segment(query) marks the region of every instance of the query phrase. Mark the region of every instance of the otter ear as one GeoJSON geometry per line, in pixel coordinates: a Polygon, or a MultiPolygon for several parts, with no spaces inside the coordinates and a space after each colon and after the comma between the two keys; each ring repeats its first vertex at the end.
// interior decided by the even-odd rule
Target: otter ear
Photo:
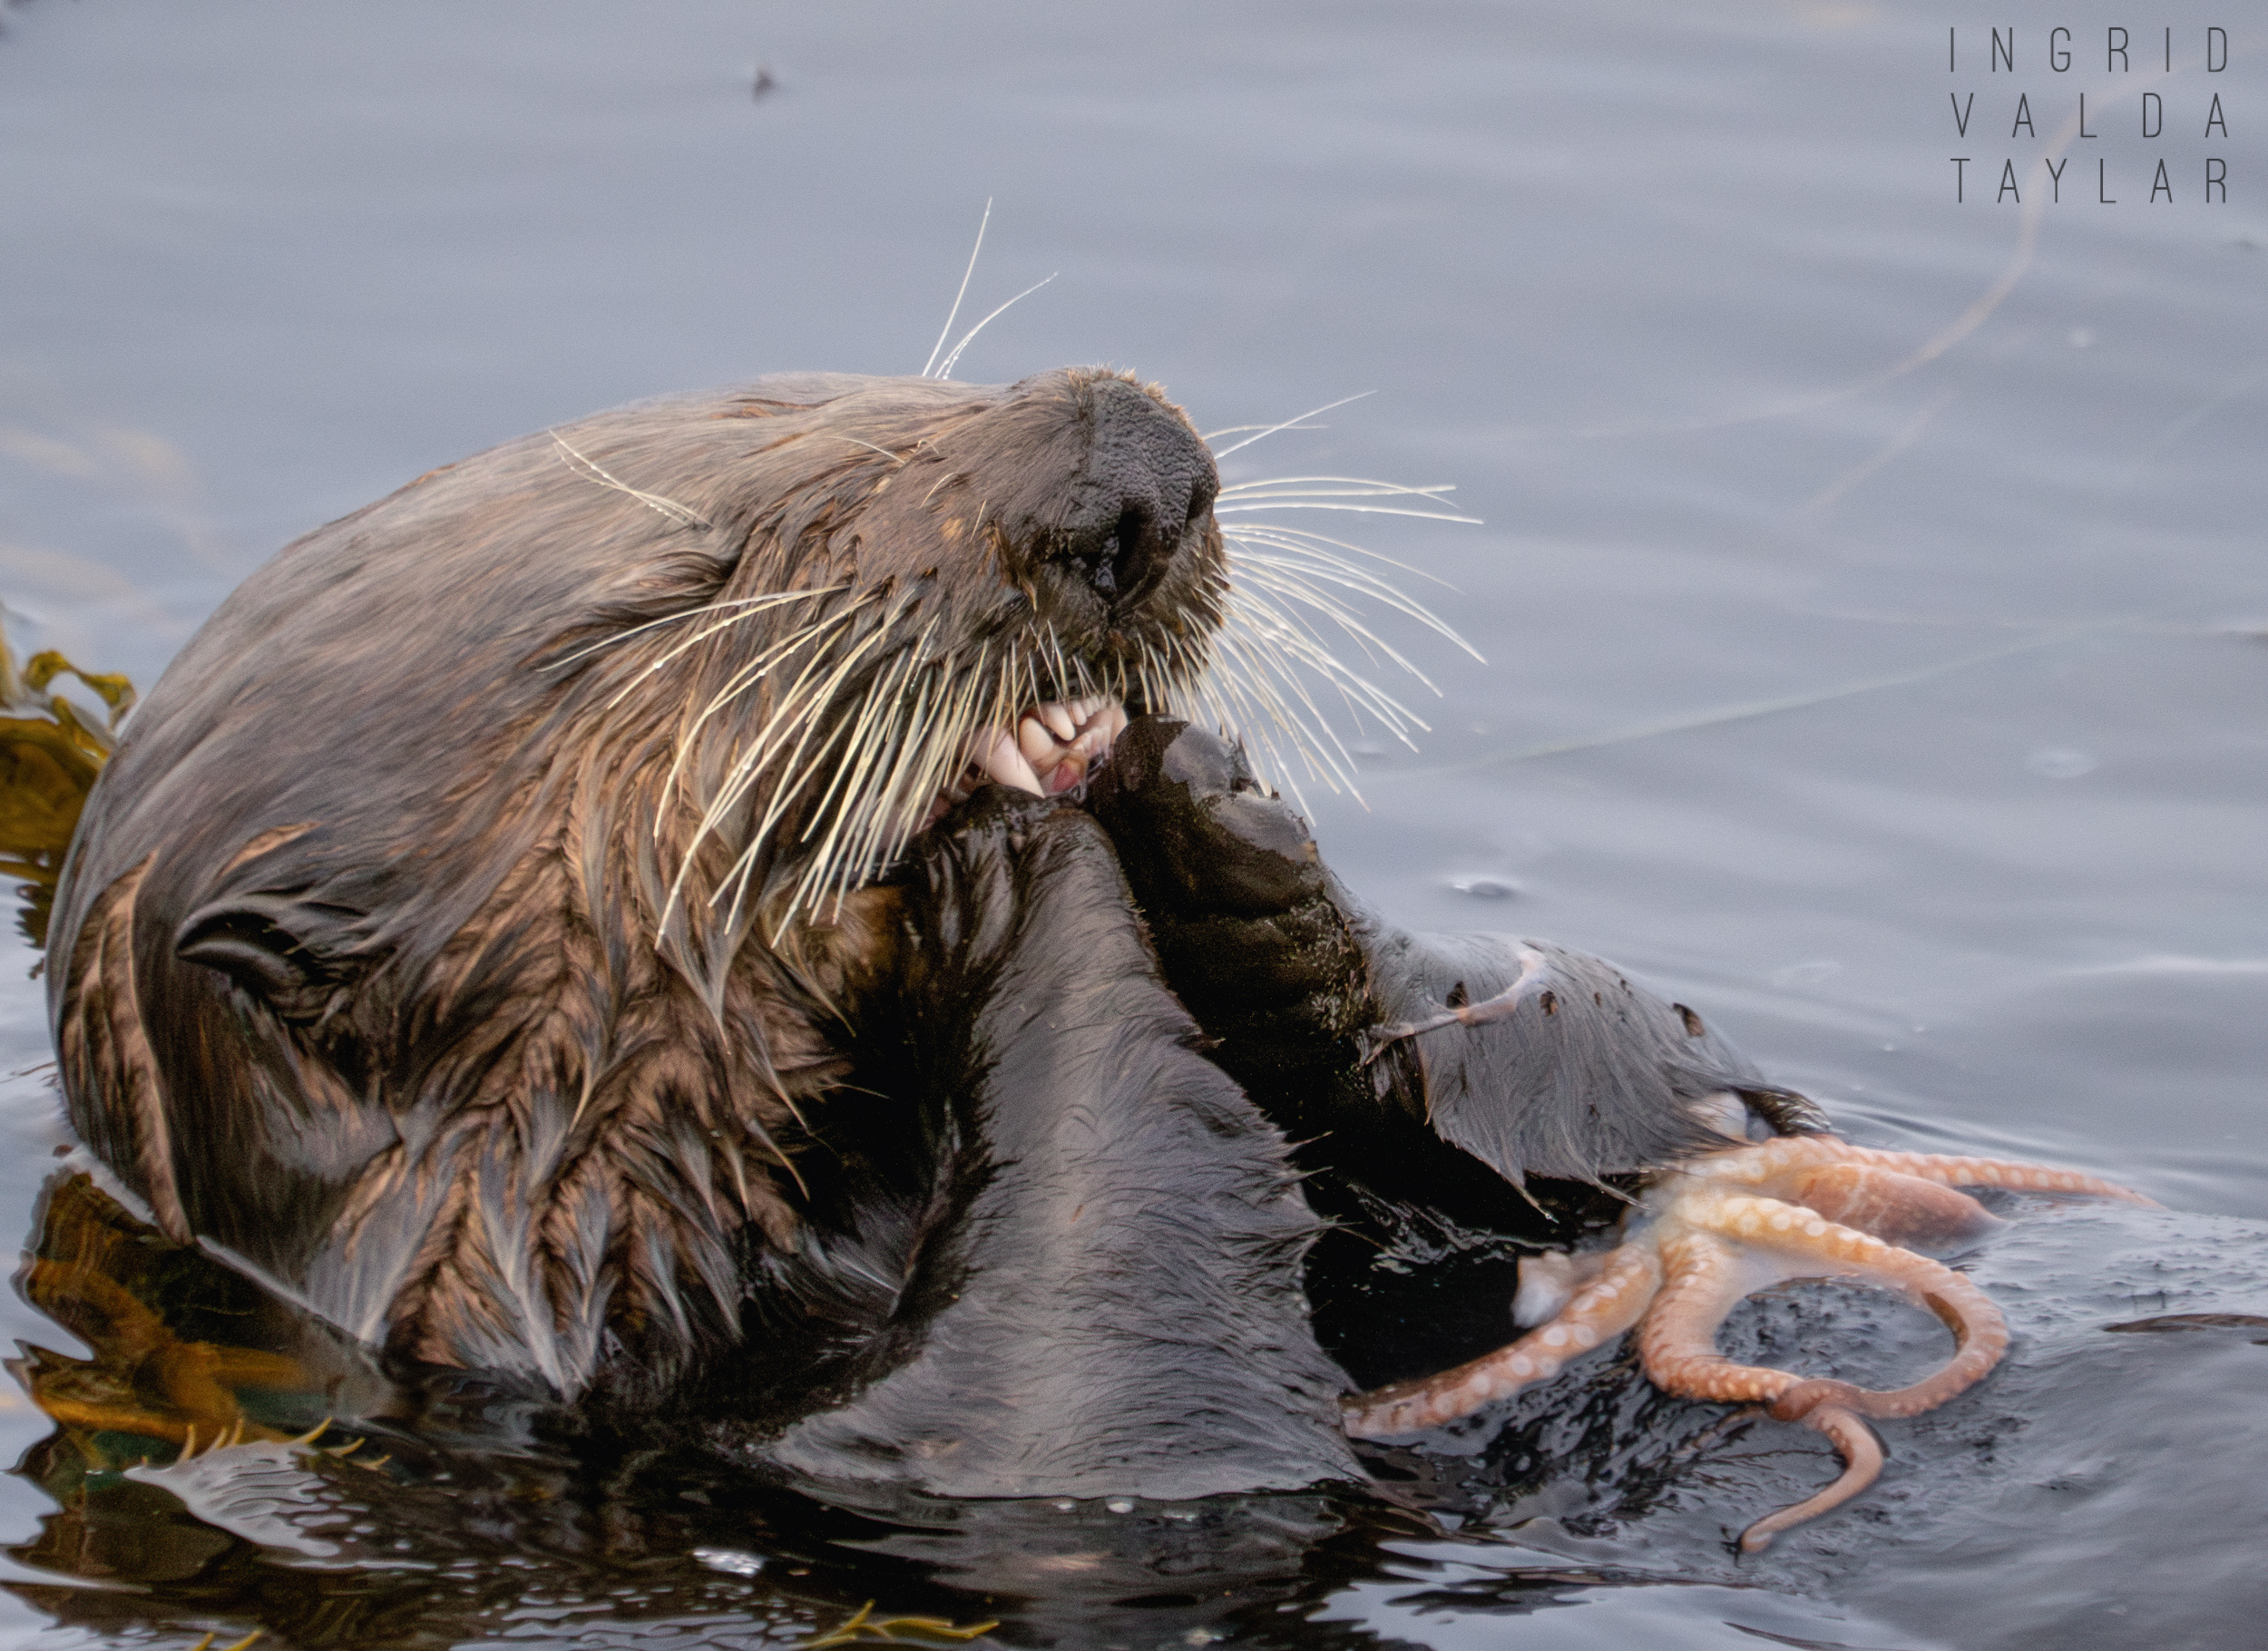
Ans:
{"type": "Polygon", "coordinates": [[[336,989],[360,971],[351,954],[352,927],[365,914],[346,907],[301,902],[288,896],[249,894],[210,904],[192,913],[175,934],[175,952],[181,960],[220,972],[245,992],[262,1000],[288,1019],[319,1013],[336,989]]]}

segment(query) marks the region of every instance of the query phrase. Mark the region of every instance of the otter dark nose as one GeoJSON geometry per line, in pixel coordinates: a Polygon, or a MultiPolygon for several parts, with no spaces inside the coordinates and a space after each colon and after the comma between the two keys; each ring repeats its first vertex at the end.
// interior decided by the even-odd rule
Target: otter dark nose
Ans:
{"type": "Polygon", "coordinates": [[[1183,421],[1137,386],[1109,378],[1093,386],[1086,414],[1089,439],[1080,473],[1069,489],[1064,514],[1049,544],[1049,559],[1070,565],[1113,607],[1136,601],[1155,584],[1188,533],[1200,529],[1218,491],[1211,454],[1183,421]]]}

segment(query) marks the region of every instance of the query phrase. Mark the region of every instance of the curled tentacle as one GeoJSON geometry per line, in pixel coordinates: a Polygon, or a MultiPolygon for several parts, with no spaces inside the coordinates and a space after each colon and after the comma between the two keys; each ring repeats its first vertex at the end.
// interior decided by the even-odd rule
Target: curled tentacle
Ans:
{"type": "MultiPolygon", "coordinates": [[[[1877,1418],[1913,1414],[1945,1401],[1979,1381],[1995,1366],[2009,1343],[2005,1320],[1985,1294],[1965,1276],[1931,1259],[1895,1246],[1782,1200],[1736,1196],[1722,1198],[1692,1217],[1716,1233],[1752,1244],[1797,1252],[1801,1265],[1819,1275],[1843,1275],[1888,1289],[1931,1310],[1955,1334],[1956,1353],[1945,1365],[1922,1381],[1895,1391],[1852,1389],[1853,1407],[1877,1418]]],[[[1776,1400],[1786,1392],[1785,1386],[1769,1396],[1776,1400]]]]}
{"type": "MultiPolygon", "coordinates": [[[[2091,1175],[1990,1159],[1873,1150],[1814,1134],[1705,1154],[1675,1165],[1652,1188],[1623,1246],[1606,1256],[1547,1257],[1523,1266],[1518,1312],[1548,1313],[1570,1289],[1576,1292],[1546,1324],[1502,1350],[1435,1377],[1403,1382],[1343,1402],[1348,1431],[1375,1437],[1438,1426],[1558,1372],[1567,1359],[1636,1323],[1638,1354],[1648,1380],[1667,1393],[1706,1402],[1767,1404],[1774,1419],[1811,1427],[1833,1441],[1845,1467],[1836,1481],[1814,1496],[1754,1523],[1740,1539],[1744,1551],[1759,1551],[1784,1531],[1858,1496],[1879,1477],[1884,1454],[1866,1419],[1911,1416],[1946,1402],[1989,1374],[2010,1344],[2005,1320],[1985,1293],[1965,1275],[1902,1245],[1969,1241],[2001,1223],[1957,1187],[1988,1185],[2024,1192],[2093,1196],[2152,1206],[2154,1201],[2091,1175]],[[1716,1349],[1717,1328],[1744,1297],[1774,1282],[1813,1277],[1843,1278],[1889,1290],[1932,1311],[1954,1335],[1955,1353],[1924,1379],[1897,1390],[1868,1390],[1847,1382],[1736,1363],[1716,1349]]],[[[1493,1001],[1472,1007],[1483,1020],[1501,1011],[1493,1001]]]]}
{"type": "MultiPolygon", "coordinates": [[[[1955,1335],[1956,1356],[1923,1380],[1892,1391],[1850,1388],[1850,1406],[1863,1415],[1879,1419],[1914,1415],[1939,1405],[1978,1382],[1996,1366],[2010,1343],[2004,1316],[1979,1287],[1960,1275],[1948,1269],[1943,1279],[1919,1287],[1919,1302],[1931,1309],[1955,1335]]],[[[1794,1398],[1793,1390],[1779,1402],[1784,1405],[1794,1398]]],[[[1905,1257],[1908,1263],[1927,1258],[1905,1257]]]]}
{"type": "Polygon", "coordinates": [[[1724,1319],[1753,1288],[1755,1282],[1727,1243],[1707,1232],[1689,1230],[1673,1234],[1660,1242],[1664,1284],[1639,1330],[1638,1349],[1647,1377],[1658,1388],[1676,1396],[1724,1402],[1772,1402],[1800,1380],[1792,1373],[1739,1364],[1717,1352],[1715,1334],[1724,1319]]]}
{"type": "Polygon", "coordinates": [[[1342,1402],[1344,1430],[1357,1437],[1379,1438],[1422,1431],[1462,1417],[1530,1383],[1555,1375],[1566,1361],[1603,1344],[1637,1323],[1655,1299],[1660,1267],[1650,1246],[1628,1243],[1608,1255],[1597,1277],[1579,1290],[1556,1317],[1502,1349],[1437,1375],[1388,1385],[1342,1402]]]}
{"type": "Polygon", "coordinates": [[[1833,1509],[1868,1489],[1879,1476],[1885,1458],[1880,1442],[1864,1420],[1840,1406],[1821,1403],[1801,1417],[1804,1423],[1829,1436],[1844,1465],[1843,1472],[1831,1485],[1811,1497],[1752,1523],[1742,1534],[1738,1543],[1744,1553],[1762,1552],[1778,1534],[1833,1509]]]}

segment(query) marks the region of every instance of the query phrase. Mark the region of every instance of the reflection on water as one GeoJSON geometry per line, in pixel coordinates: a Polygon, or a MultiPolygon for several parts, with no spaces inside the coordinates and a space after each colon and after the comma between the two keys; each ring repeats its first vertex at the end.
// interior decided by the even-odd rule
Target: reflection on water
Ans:
{"type": "MultiPolygon", "coordinates": [[[[1677,1645],[1851,1630],[1853,1609],[1882,1616],[1867,1632],[1915,1645],[1911,1588],[1924,1588],[1958,1643],[2061,1646],[2102,1618],[2139,1617],[2173,1644],[2215,1645],[2253,1569],[2249,1544],[2197,1553],[2195,1530],[2241,1527],[2254,1497],[2253,1464],[2223,1447],[2230,1415],[2268,1401],[2260,1288],[2268,1239],[2251,1223],[2022,1200],[2016,1223],[1970,1265],[2009,1310],[2021,1353],[1971,1402],[1883,1428],[1900,1466],[1875,1491],[1762,1563],[1736,1558],[1728,1540],[1755,1509],[1785,1503],[1834,1471],[1822,1441],[1762,1415],[1667,1399],[1620,1352],[1601,1354],[1491,1415],[1368,1457],[1383,1495],[953,1502],[882,1494],[865,1505],[825,1504],[754,1479],[672,1436],[595,1435],[574,1415],[455,1372],[379,1373],[360,1352],[217,1264],[134,1221],[81,1172],[49,1186],[24,1293],[93,1356],[28,1347],[15,1370],[57,1425],[18,1467],[54,1504],[14,1558],[54,1579],[8,1585],[58,1622],[106,1633],[257,1624],[284,1645],[409,1645],[563,1636],[580,1644],[811,1644],[833,1632],[923,1645],[986,1632],[1005,1644],[1368,1646],[1393,1621],[1435,1627],[1579,1607],[1566,1644],[1674,1627],[1677,1645]],[[2010,1595],[2012,1543],[2039,1588],[2010,1595]]],[[[1927,1314],[1845,1285],[1777,1290],[1744,1307],[1723,1338],[1731,1357],[1824,1370],[1885,1388],[1942,1359],[1942,1334],[1927,1314]]]]}
{"type": "MultiPolygon", "coordinates": [[[[670,1438],[592,1437],[573,1415],[450,1372],[383,1375],[357,1350],[202,1255],[139,1224],[80,1172],[53,1181],[23,1286],[29,1299],[93,1350],[85,1360],[29,1347],[15,1372],[58,1426],[21,1464],[57,1506],[14,1558],[41,1571],[134,1589],[130,1595],[19,1581],[15,1591],[68,1622],[100,1628],[250,1619],[288,1645],[416,1644],[574,1630],[578,1644],[641,1643],[663,1627],[718,1645],[970,1639],[991,1630],[1011,1644],[1374,1644],[1333,1605],[1353,1583],[1388,1584],[1396,1607],[1431,1614],[1526,1614],[1658,1581],[1644,1568],[1510,1552],[1484,1568],[1441,1540],[1442,1524],[1502,1523],[1501,1510],[1580,1474],[1606,1500],[1587,1514],[1562,1501],[1547,1524],[1592,1535],[1660,1506],[1702,1451],[1719,1456],[1729,1431],[1712,1416],[1654,1394],[1626,1362],[1592,1373],[1549,1413],[1550,1441],[1511,1429],[1465,1468],[1414,1451],[1381,1451],[1374,1466],[1397,1500],[1291,1494],[1168,1503],[1117,1499],[952,1503],[886,1495],[865,1506],[822,1505],[760,1482],[670,1438]]],[[[1765,1619],[1787,1620],[1790,1607],[1760,1601],[1765,1619]]]]}
{"type": "MultiPolygon", "coordinates": [[[[377,1391],[356,1355],[106,1216],[38,1263],[11,1315],[29,1379],[77,1421],[0,1407],[25,1474],[0,1493],[18,1565],[0,1632],[28,1643],[179,1645],[263,1624],[279,1643],[806,1643],[870,1614],[983,1622],[1011,1644],[1498,1645],[1510,1613],[1538,1644],[2215,1646],[2245,1642],[2268,1597],[2250,1555],[2268,1429],[2268,1353],[2241,1326],[2106,1334],[2137,1321],[2268,1315],[2268,1157],[2256,1101],[2268,1041],[2259,855],[2268,708],[2262,265],[2261,38],[2233,29],[2226,208],[1952,203],[1941,13],[1915,4],[1445,2],[1420,14],[1304,3],[1085,12],[1017,1],[898,15],[689,0],[663,13],[521,0],[314,10],[257,0],[33,0],[1,33],[0,588],[14,643],[148,681],[237,577],[293,535],[480,446],[631,397],[787,367],[912,371],[934,338],[984,198],[1000,200],[971,301],[984,308],[1060,269],[972,347],[966,377],[1109,358],[1162,379],[1209,426],[1264,422],[1364,389],[1378,395],[1231,458],[1231,481],[1285,472],[1454,481],[1476,530],[1364,518],[1363,539],[1453,583],[1440,607],[1492,662],[1424,658],[1443,690],[1422,753],[1366,752],[1364,798],[1310,796],[1332,865],[1403,924],[1518,928],[1610,955],[1708,1017],[1870,1143],[2069,1162],[2141,1187],[2179,1213],[2033,1210],[1974,1263],[2019,1332],[2009,1363],[1973,1396],[1893,1430],[1892,1468],[1868,1500],[1741,1565],[1722,1546],[1740,1511],[1791,1500],[1828,1466],[1802,1431],[1659,1399],[1607,1353],[1431,1450],[1375,1458],[1401,1506],[1298,1498],[1186,1509],[826,1509],[670,1455],[607,1457],[513,1393],[377,1391]],[[178,1438],[227,1421],[241,1475],[164,1480],[178,1438]],[[343,1459],[283,1441],[352,1411],[375,1441],[343,1459]],[[54,1289],[77,1255],[122,1293],[54,1289]]],[[[1936,1331],[1870,1295],[1813,1289],[1753,1305],[1727,1340],[1824,1368],[1911,1353],[1936,1331]]],[[[61,1135],[37,1074],[0,1108],[0,1185],[27,1230],[61,1135]]],[[[0,954],[0,1052],[14,1071],[48,1059],[40,992],[22,949],[0,954]]],[[[2177,40],[2230,18],[2168,0],[2177,40]]]]}

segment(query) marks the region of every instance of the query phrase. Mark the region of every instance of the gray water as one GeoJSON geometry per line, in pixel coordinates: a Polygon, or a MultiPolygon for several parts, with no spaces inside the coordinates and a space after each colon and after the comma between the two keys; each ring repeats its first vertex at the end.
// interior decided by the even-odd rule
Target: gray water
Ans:
{"type": "MultiPolygon", "coordinates": [[[[1432,728],[1413,754],[1361,732],[1362,797],[1303,791],[1327,856],[1351,884],[1406,925],[1519,930],[1606,954],[1689,1003],[1868,1142],[2066,1161],[2134,1184],[2169,1211],[2035,1210],[1975,1264],[2019,1332],[2011,1365],[1978,1394],[1889,1432],[1893,1466],[1866,1503],[1735,1564],[1723,1538],[1772,1501],[1768,1440],[1752,1431],[1637,1507],[1596,1481],[1479,1480],[1457,1536],[1387,1540],[1272,1628],[1158,1617],[1166,1642],[1400,1646],[2234,1646],[2257,1641],[2268,1448],[2268,1347],[2229,1334],[2104,1336],[2102,1324],[2162,1312],[2268,1313],[2268,910],[2263,903],[2268,494],[2268,34],[2234,6],[2170,4],[2128,16],[2130,68],[2106,67],[2106,15],[2016,11],[2017,67],[1994,71],[1982,18],[1850,0],[1354,5],[840,5],[21,0],[0,14],[0,571],[13,640],[149,682],[230,586],[287,540],[467,452],[616,402],[783,368],[917,371],[941,327],[987,198],[996,202],[963,324],[1052,274],[973,343],[955,376],[1000,381],[1066,362],[1111,361],[1162,381],[1208,430],[1367,396],[1229,458],[1228,478],[1333,473],[1451,484],[1470,526],[1378,516],[1323,521],[1446,583],[1411,581],[1489,661],[1404,635],[1441,691],[1403,690],[1432,728]],[[2055,25],[2075,31],[2068,72],[2046,61],[2055,25]],[[2204,66],[2209,24],[2229,31],[2226,69],[2204,66]],[[2203,199],[2206,158],[2225,161],[2226,200],[2203,199]]],[[[402,1643],[803,1643],[835,1622],[757,1587],[688,1615],[558,1607],[503,1588],[402,1643]]],[[[175,1643],[279,1620],[252,1601],[159,1611],[15,1568],[0,1613],[9,1644],[175,1643]]],[[[60,1129],[43,1075],[5,1088],[0,1200],[24,1223],[60,1129]]],[[[0,1056],[14,1071],[48,1058],[31,957],[0,955],[0,1056]]],[[[1002,1636],[1149,1645],[1140,1611],[1081,1617],[1075,1599],[1002,1636]]],[[[1833,1292],[1774,1310],[1859,1343],[1896,1314],[1833,1292]]],[[[0,1541],[28,1541],[48,1504],[0,1478],[0,1541]]],[[[46,1431],[14,1392],[0,1406],[10,1454],[46,1431]]],[[[11,1301],[5,1333],[54,1347],[69,1338],[11,1301]]],[[[1524,1396],[1515,1423],[1549,1429],[1567,1384],[1524,1396]]],[[[1799,1438],[1773,1484],[1822,1477],[1799,1438]]]]}

